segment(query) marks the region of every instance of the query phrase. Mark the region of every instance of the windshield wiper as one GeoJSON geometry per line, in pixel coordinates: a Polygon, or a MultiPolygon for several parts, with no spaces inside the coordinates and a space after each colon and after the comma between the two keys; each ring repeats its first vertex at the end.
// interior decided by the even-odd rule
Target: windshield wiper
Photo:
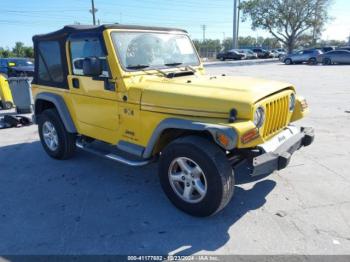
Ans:
{"type": "Polygon", "coordinates": [[[146,73],[146,74],[153,75],[151,74],[145,70],[142,69],[150,68],[148,69],[150,70],[154,70],[158,72],[164,76],[166,77],[167,75],[168,74],[160,70],[155,68],[151,68],[150,65],[144,65],[140,64],[138,65],[130,65],[125,68],[129,69],[133,69],[137,70],[139,69],[146,73]]]}
{"type": "Polygon", "coordinates": [[[184,64],[181,62],[175,62],[173,63],[169,63],[163,64],[166,66],[178,66],[184,64]]]}
{"type": "Polygon", "coordinates": [[[137,65],[130,65],[125,68],[129,69],[142,69],[150,67],[149,65],[144,65],[141,64],[137,65]]]}
{"type": "MultiPolygon", "coordinates": [[[[175,66],[176,68],[180,68],[180,66],[184,63],[180,62],[176,62],[172,63],[163,64],[166,66],[175,66]]],[[[194,73],[196,73],[196,69],[194,68],[190,65],[186,65],[185,68],[185,70],[189,70],[193,72],[194,73]]]]}

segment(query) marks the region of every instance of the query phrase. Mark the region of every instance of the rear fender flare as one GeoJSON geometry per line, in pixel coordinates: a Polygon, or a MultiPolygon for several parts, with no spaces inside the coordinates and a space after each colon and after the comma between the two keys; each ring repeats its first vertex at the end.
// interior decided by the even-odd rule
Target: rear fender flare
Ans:
{"type": "Polygon", "coordinates": [[[51,102],[55,107],[66,129],[69,133],[77,133],[77,130],[71,116],[67,106],[64,100],[60,95],[49,93],[44,92],[37,95],[35,99],[35,115],[36,119],[37,117],[40,113],[38,113],[36,107],[38,100],[51,102]]]}

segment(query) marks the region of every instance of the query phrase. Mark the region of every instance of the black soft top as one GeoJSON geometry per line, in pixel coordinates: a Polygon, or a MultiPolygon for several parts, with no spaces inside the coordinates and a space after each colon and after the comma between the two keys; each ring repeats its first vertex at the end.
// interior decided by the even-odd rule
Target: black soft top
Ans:
{"type": "Polygon", "coordinates": [[[136,25],[109,24],[104,25],[95,26],[89,25],[68,25],[59,30],[46,34],[37,35],[33,36],[33,41],[66,38],[69,34],[74,33],[100,33],[107,29],[121,29],[140,30],[163,31],[178,31],[186,33],[188,32],[185,30],[173,28],[159,27],[140,26],[136,25]]]}

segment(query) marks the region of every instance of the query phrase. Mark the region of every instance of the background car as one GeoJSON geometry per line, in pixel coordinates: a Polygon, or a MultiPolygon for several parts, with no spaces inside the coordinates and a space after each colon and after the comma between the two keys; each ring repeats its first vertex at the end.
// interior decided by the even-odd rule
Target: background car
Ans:
{"type": "Polygon", "coordinates": [[[255,48],[251,49],[253,52],[257,54],[258,58],[271,58],[273,57],[272,53],[264,49],[260,48],[255,48]]]}
{"type": "Polygon", "coordinates": [[[281,59],[281,57],[285,56],[287,53],[285,49],[274,49],[270,51],[274,54],[275,57],[281,59]]]}
{"type": "Polygon", "coordinates": [[[278,58],[279,57],[279,53],[275,50],[270,50],[270,52],[273,58],[278,58]]]}
{"type": "Polygon", "coordinates": [[[350,46],[347,46],[343,47],[337,48],[337,50],[345,50],[350,51],[350,46]]]}
{"type": "Polygon", "coordinates": [[[288,65],[293,64],[304,63],[306,62],[310,64],[317,64],[317,57],[322,54],[322,51],[320,50],[314,49],[311,49],[307,50],[303,50],[294,52],[283,57],[283,62],[288,65]]]}
{"type": "Polygon", "coordinates": [[[224,61],[227,59],[239,60],[247,58],[245,57],[247,56],[243,53],[239,52],[236,50],[229,50],[227,51],[221,52],[217,54],[217,59],[221,59],[219,60],[224,61]]]}
{"type": "Polygon", "coordinates": [[[258,58],[257,54],[252,51],[253,50],[247,49],[240,49],[240,53],[242,53],[246,55],[246,59],[256,59],[258,58]]]}
{"type": "Polygon", "coordinates": [[[318,62],[319,62],[325,65],[338,64],[350,64],[350,51],[344,50],[334,50],[336,51],[332,51],[319,55],[317,58],[318,62]]]}
{"type": "Polygon", "coordinates": [[[34,73],[34,66],[33,62],[29,59],[25,58],[0,58],[0,74],[4,75],[6,77],[10,77],[25,76],[32,77],[34,73]]]}
{"type": "Polygon", "coordinates": [[[324,53],[329,52],[335,50],[335,47],[329,46],[325,47],[320,48],[320,50],[324,53]]]}

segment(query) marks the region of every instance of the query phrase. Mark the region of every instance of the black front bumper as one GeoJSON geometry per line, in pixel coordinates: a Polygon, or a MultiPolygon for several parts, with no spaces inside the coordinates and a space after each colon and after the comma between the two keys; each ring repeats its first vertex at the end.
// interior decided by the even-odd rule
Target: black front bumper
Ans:
{"type": "Polygon", "coordinates": [[[301,132],[294,135],[287,140],[273,151],[271,152],[266,152],[252,159],[252,176],[267,174],[271,173],[276,170],[280,170],[284,168],[289,164],[292,154],[299,149],[304,146],[309,146],[313,142],[314,138],[314,128],[301,128],[301,132]]]}

